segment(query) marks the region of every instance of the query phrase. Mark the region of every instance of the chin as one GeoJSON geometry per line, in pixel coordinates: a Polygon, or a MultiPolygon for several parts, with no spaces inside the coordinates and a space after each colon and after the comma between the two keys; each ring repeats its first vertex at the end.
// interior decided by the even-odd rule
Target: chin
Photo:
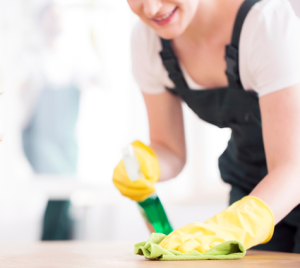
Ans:
{"type": "Polygon", "coordinates": [[[161,37],[161,38],[170,40],[175,38],[179,36],[183,33],[183,30],[181,30],[177,28],[178,29],[171,29],[159,30],[155,32],[161,37]]]}

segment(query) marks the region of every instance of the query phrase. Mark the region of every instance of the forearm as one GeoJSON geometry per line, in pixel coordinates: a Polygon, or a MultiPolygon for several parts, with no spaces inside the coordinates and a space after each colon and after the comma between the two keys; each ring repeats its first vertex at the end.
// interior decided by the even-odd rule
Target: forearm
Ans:
{"type": "Polygon", "coordinates": [[[300,169],[299,165],[300,151],[300,142],[299,138],[300,132],[300,108],[299,104],[300,98],[300,84],[260,97],[260,105],[262,120],[262,125],[264,144],[268,169],[269,173],[258,185],[251,194],[256,196],[263,200],[272,209],[275,219],[275,224],[282,220],[290,211],[300,203],[300,169]]]}
{"type": "Polygon", "coordinates": [[[181,156],[175,153],[169,148],[168,147],[156,142],[151,142],[151,143],[150,147],[154,150],[159,160],[160,168],[161,172],[160,181],[165,181],[173,178],[177,176],[182,170],[185,164],[186,159],[185,158],[185,154],[181,156]]]}
{"type": "Polygon", "coordinates": [[[261,199],[269,206],[272,211],[274,215],[276,225],[279,222],[295,207],[300,203],[300,169],[297,165],[293,164],[286,164],[272,170],[257,186],[251,193],[250,195],[255,196],[261,199]]]}
{"type": "Polygon", "coordinates": [[[186,159],[186,151],[183,116],[181,102],[180,98],[167,91],[163,93],[154,95],[143,93],[144,98],[147,110],[149,125],[151,145],[150,145],[156,153],[158,157],[161,171],[160,181],[164,181],[176,177],[184,167],[186,159]]]}

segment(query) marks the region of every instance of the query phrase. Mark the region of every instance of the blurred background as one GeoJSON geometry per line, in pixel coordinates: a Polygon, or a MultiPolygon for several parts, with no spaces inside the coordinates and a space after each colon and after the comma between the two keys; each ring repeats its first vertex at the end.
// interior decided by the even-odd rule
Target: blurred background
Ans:
{"type": "MultiPolygon", "coordinates": [[[[124,146],[137,139],[149,142],[147,116],[141,94],[131,74],[130,44],[131,32],[137,19],[130,11],[125,0],[0,0],[0,93],[0,133],[4,133],[4,139],[0,146],[0,241],[77,240],[121,240],[142,241],[148,238],[149,234],[135,203],[121,196],[112,183],[112,172],[121,157],[121,151],[124,146]]],[[[184,106],[185,127],[188,151],[188,162],[182,173],[175,179],[157,185],[157,192],[163,203],[174,228],[195,221],[204,221],[227,206],[229,187],[221,182],[217,164],[218,157],[225,148],[231,132],[227,129],[219,129],[200,120],[184,106]]],[[[290,0],[299,15],[300,0],[290,0]]]]}

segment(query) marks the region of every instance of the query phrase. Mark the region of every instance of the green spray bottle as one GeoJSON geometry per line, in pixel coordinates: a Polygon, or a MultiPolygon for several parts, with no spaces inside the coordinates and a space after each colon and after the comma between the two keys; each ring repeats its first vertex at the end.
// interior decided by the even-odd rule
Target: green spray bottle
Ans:
{"type": "MultiPolygon", "coordinates": [[[[155,232],[158,233],[162,233],[166,235],[170,234],[173,230],[160,200],[156,193],[153,193],[149,198],[141,202],[138,202],[138,206],[141,213],[146,223],[147,227],[151,233],[155,232]]],[[[140,170],[140,165],[137,159],[132,144],[123,149],[123,160],[126,171],[129,178],[132,182],[136,181],[143,176],[140,170]]]]}

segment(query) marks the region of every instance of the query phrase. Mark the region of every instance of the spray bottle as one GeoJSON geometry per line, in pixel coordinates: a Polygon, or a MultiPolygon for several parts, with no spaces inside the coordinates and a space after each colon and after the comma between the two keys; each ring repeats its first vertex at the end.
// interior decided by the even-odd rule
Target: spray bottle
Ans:
{"type": "MultiPolygon", "coordinates": [[[[138,202],[138,206],[141,213],[143,217],[150,232],[162,233],[166,235],[170,234],[173,230],[160,200],[156,193],[153,193],[149,198],[141,202],[138,202]]],[[[137,159],[132,144],[123,149],[123,160],[126,171],[130,180],[133,182],[137,180],[143,176],[140,169],[140,165],[137,159]]]]}

